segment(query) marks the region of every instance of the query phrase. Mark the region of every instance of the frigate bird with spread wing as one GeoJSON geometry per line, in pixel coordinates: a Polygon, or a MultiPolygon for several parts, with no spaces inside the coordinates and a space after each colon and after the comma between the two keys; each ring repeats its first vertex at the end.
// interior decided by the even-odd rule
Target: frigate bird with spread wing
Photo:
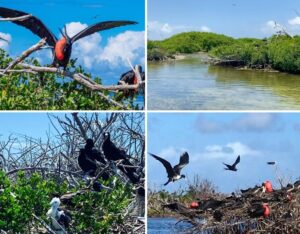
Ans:
{"type": "Polygon", "coordinates": [[[165,187],[168,183],[173,182],[186,177],[184,176],[186,175],[180,174],[182,169],[189,163],[189,156],[187,152],[185,152],[180,156],[180,160],[179,164],[178,164],[173,167],[171,165],[168,161],[158,156],[151,153],[148,153],[154,158],[162,163],[166,170],[168,175],[168,180],[164,185],[165,187]]]}
{"type": "Polygon", "coordinates": [[[237,167],[237,165],[240,161],[240,155],[239,155],[236,160],[234,164],[231,165],[223,163],[226,167],[227,168],[223,168],[226,170],[237,171],[236,165],[237,167]]]}
{"type": "MultiPolygon", "coordinates": [[[[53,47],[53,51],[54,59],[52,65],[56,67],[63,67],[65,70],[71,57],[72,47],[73,43],[80,39],[90,35],[97,32],[113,28],[132,24],[136,24],[136,22],[130,21],[110,21],[100,22],[87,27],[72,37],[69,37],[67,33],[66,27],[64,27],[64,31],[60,30],[62,38],[58,40],[56,36],[51,32],[41,20],[34,16],[32,16],[23,20],[15,21],[11,22],[19,25],[28,29],[35,34],[41,38],[46,38],[46,41],[49,46],[53,47]]],[[[21,11],[0,7],[0,16],[6,18],[12,18],[24,16],[29,15],[29,14],[21,11]]]]}

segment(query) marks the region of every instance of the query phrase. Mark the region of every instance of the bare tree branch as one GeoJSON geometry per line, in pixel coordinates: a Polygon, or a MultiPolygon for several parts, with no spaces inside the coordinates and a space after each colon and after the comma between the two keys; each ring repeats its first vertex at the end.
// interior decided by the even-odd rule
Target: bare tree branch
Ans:
{"type": "Polygon", "coordinates": [[[11,69],[19,63],[21,62],[32,53],[38,50],[43,46],[44,46],[46,42],[45,38],[44,38],[39,41],[39,42],[28,49],[21,54],[22,55],[18,57],[8,65],[5,69],[0,75],[4,75],[6,72],[7,71],[11,69]]]}

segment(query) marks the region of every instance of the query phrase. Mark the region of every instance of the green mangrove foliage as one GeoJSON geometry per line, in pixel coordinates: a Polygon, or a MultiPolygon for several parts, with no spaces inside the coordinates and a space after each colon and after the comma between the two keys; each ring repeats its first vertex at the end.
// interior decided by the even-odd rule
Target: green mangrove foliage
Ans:
{"type": "MultiPolygon", "coordinates": [[[[24,172],[19,172],[15,181],[10,180],[3,171],[0,171],[0,229],[12,233],[33,233],[36,227],[41,227],[40,223],[34,218],[33,214],[44,220],[47,223],[49,223],[46,214],[50,207],[49,203],[54,196],[65,194],[68,188],[67,183],[63,182],[59,184],[54,179],[43,179],[41,175],[37,173],[32,174],[29,178],[24,172]]],[[[123,223],[125,210],[130,202],[132,187],[123,184],[118,180],[112,192],[108,192],[104,190],[100,192],[96,192],[90,191],[80,195],[76,195],[68,205],[65,205],[65,208],[70,211],[73,220],[70,229],[70,233],[109,233],[112,227],[123,223]]],[[[75,191],[82,189],[83,185],[71,189],[75,191]]],[[[111,180],[102,183],[107,185],[115,178],[111,178],[111,180]]]]}
{"type": "MultiPolygon", "coordinates": [[[[61,77],[53,73],[43,73],[41,72],[36,74],[26,73],[19,73],[13,72],[0,77],[0,109],[3,110],[100,110],[109,109],[113,110],[119,108],[113,105],[93,91],[75,81],[65,77],[61,77]]],[[[4,50],[0,49],[0,68],[4,70],[12,60],[4,50]]],[[[137,106],[133,106],[132,101],[121,95],[121,92],[112,98],[116,100],[129,108],[138,108],[137,106]]],[[[74,60],[71,60],[68,67],[91,78],[91,74],[86,73],[81,66],[76,66],[74,60]]],[[[39,62],[35,59],[30,59],[25,62],[27,62],[37,66],[40,66],[39,62]]],[[[101,84],[101,77],[93,77],[93,79],[96,83],[101,84]]],[[[104,93],[107,97],[110,92],[105,91],[104,93]]]]}
{"type": "Polygon", "coordinates": [[[243,65],[250,68],[263,69],[265,68],[278,70],[283,72],[296,73],[300,73],[300,37],[298,36],[291,37],[284,35],[275,35],[269,38],[260,39],[250,38],[245,38],[235,39],[222,35],[212,33],[196,32],[190,32],[186,33],[182,33],[161,41],[148,41],[148,60],[164,60],[162,59],[153,59],[156,58],[161,58],[168,57],[177,53],[184,53],[207,52],[218,61],[238,61],[237,66],[243,65]]]}

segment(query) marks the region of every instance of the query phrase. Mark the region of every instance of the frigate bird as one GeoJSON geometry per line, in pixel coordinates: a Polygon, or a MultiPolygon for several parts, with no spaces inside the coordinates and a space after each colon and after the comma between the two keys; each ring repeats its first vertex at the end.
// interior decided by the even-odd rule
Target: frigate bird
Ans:
{"type": "Polygon", "coordinates": [[[236,165],[237,167],[237,165],[240,161],[240,155],[239,155],[236,160],[234,164],[230,165],[229,164],[225,164],[223,161],[223,164],[228,168],[223,168],[226,170],[237,171],[236,165]]]}
{"type": "Polygon", "coordinates": [[[57,234],[64,233],[63,231],[65,231],[62,229],[68,228],[70,223],[71,223],[71,218],[70,214],[67,214],[67,212],[59,208],[60,204],[61,203],[59,198],[58,197],[54,197],[50,202],[51,208],[48,210],[47,215],[51,220],[51,227],[57,234]]]}
{"type": "MultiPolygon", "coordinates": [[[[80,39],[90,35],[97,32],[113,28],[132,24],[136,24],[136,22],[130,21],[106,21],[97,23],[87,27],[72,37],[70,37],[67,33],[66,27],[64,27],[64,31],[60,29],[61,35],[62,33],[62,38],[58,40],[56,36],[49,30],[41,20],[34,16],[32,16],[23,20],[13,21],[11,22],[24,27],[28,29],[33,33],[41,38],[45,38],[48,45],[53,47],[53,51],[54,59],[52,65],[56,67],[63,67],[65,70],[71,57],[72,47],[73,43],[80,39]]],[[[21,11],[0,7],[0,17],[11,18],[25,16],[30,14],[21,11]]]]}
{"type": "MultiPolygon", "coordinates": [[[[138,84],[139,81],[136,72],[133,70],[131,70],[127,72],[122,74],[118,82],[118,85],[126,84],[131,85],[138,84]]],[[[145,79],[145,72],[142,71],[142,67],[140,65],[136,65],[135,71],[139,72],[142,81],[146,80],[145,79]]],[[[122,91],[124,96],[128,97],[133,95],[138,92],[138,89],[134,90],[126,90],[122,91]]]]}
{"type": "Polygon", "coordinates": [[[253,204],[248,211],[250,217],[252,218],[265,217],[265,218],[269,217],[270,213],[270,208],[268,204],[266,203],[262,203],[264,204],[253,204]]]}
{"type": "Polygon", "coordinates": [[[173,167],[171,165],[168,161],[158,156],[151,153],[148,153],[157,160],[161,162],[165,168],[168,175],[168,180],[164,185],[166,186],[168,183],[173,182],[174,182],[180,179],[185,178],[185,175],[181,174],[183,175],[180,174],[182,169],[189,163],[189,156],[187,152],[185,152],[180,156],[180,160],[179,164],[178,164],[173,167]]]}
{"type": "MultiPolygon", "coordinates": [[[[78,159],[78,163],[81,169],[82,169],[86,176],[94,176],[98,166],[97,165],[96,161],[97,161],[105,165],[106,163],[104,157],[101,153],[101,152],[95,149],[94,148],[94,141],[91,139],[87,139],[86,142],[84,149],[80,149],[80,153],[78,159]]],[[[109,174],[105,172],[101,174],[102,179],[106,180],[109,178],[109,174]]]]}
{"type": "Polygon", "coordinates": [[[106,158],[107,159],[111,161],[117,161],[122,160],[122,165],[118,165],[118,169],[122,171],[130,180],[133,183],[138,183],[140,180],[138,176],[136,174],[136,170],[134,166],[129,160],[129,155],[126,154],[125,150],[121,149],[120,149],[111,141],[110,134],[109,132],[105,132],[103,135],[104,140],[102,144],[102,149],[106,158]]]}

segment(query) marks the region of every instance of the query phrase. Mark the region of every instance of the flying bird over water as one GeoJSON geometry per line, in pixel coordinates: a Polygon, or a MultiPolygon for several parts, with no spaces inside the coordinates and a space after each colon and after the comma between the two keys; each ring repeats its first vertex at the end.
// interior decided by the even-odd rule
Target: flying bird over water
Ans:
{"type": "Polygon", "coordinates": [[[180,173],[183,168],[189,163],[189,156],[187,152],[185,152],[180,156],[180,160],[179,164],[178,164],[173,167],[171,165],[168,161],[158,156],[151,153],[148,153],[154,158],[162,163],[166,170],[168,175],[168,180],[164,185],[165,187],[168,183],[173,182],[174,182],[182,178],[185,178],[185,175],[181,175],[180,173]]]}
{"type": "MultiPolygon", "coordinates": [[[[53,66],[66,68],[70,59],[72,48],[73,43],[82,38],[90,35],[97,32],[113,28],[132,24],[136,24],[136,22],[130,21],[110,21],[100,22],[93,25],[89,26],[78,33],[72,37],[69,37],[66,30],[66,27],[64,27],[64,31],[60,30],[62,38],[58,40],[54,34],[46,27],[42,21],[34,16],[33,16],[21,21],[13,21],[11,22],[24,27],[28,29],[35,34],[41,38],[45,38],[48,45],[53,47],[54,60],[52,64],[53,66]]],[[[24,16],[29,14],[24,12],[6,8],[0,7],[0,16],[6,18],[11,18],[24,16]]]]}
{"type": "Polygon", "coordinates": [[[236,165],[237,167],[237,165],[240,161],[240,155],[239,155],[236,160],[234,164],[231,165],[223,163],[227,168],[223,168],[226,170],[237,171],[236,165]]]}

